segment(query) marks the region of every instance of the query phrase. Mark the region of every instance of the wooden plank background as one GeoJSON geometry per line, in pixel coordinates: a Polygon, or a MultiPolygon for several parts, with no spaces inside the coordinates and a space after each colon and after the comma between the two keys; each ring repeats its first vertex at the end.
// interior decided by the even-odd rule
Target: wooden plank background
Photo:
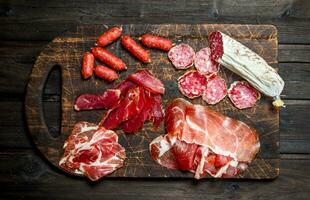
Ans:
{"type": "MultiPolygon", "coordinates": [[[[88,1],[47,1],[31,0],[22,1],[14,0],[0,0],[0,133],[0,181],[2,186],[1,199],[43,199],[47,198],[54,199],[70,198],[79,199],[125,199],[204,199],[208,198],[229,199],[309,199],[310,187],[310,133],[309,113],[310,96],[310,1],[304,0],[268,0],[256,1],[234,0],[219,1],[215,0],[169,1],[152,1],[148,0],[128,1],[117,1],[113,0],[105,1],[94,0],[88,1]],[[106,179],[95,185],[89,183],[81,179],[69,177],[49,165],[35,150],[28,137],[23,112],[23,105],[25,88],[31,68],[39,53],[46,44],[59,34],[81,23],[86,24],[141,23],[231,23],[272,24],[277,26],[279,38],[279,72],[286,82],[286,86],[283,93],[287,108],[280,110],[280,150],[281,154],[280,177],[273,181],[240,181],[236,180],[222,181],[197,181],[173,179],[169,180],[155,179],[151,180],[139,179],[106,179]]],[[[59,78],[56,73],[51,76],[44,95],[45,112],[49,113],[47,120],[50,130],[56,135],[59,127],[59,78]]]]}

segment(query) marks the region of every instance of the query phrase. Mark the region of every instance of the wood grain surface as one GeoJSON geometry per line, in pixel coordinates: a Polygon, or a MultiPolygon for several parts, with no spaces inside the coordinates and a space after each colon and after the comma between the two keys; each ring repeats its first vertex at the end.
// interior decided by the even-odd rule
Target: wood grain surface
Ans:
{"type": "MultiPolygon", "coordinates": [[[[25,107],[28,125],[35,144],[47,159],[57,167],[63,152],[62,148],[64,141],[70,133],[75,123],[82,120],[98,123],[103,115],[104,111],[95,111],[77,112],[72,109],[75,97],[83,93],[93,93],[102,92],[113,85],[93,77],[89,80],[83,81],[80,74],[81,57],[83,53],[92,47],[97,37],[106,30],[108,26],[98,25],[89,25],[87,26],[79,26],[75,29],[66,33],[62,36],[56,38],[41,52],[33,68],[27,90],[25,107]],[[60,136],[54,138],[49,132],[44,120],[42,97],[44,86],[49,73],[55,66],[59,67],[62,75],[61,102],[62,111],[61,132],[60,136]]],[[[218,30],[230,35],[252,49],[263,57],[272,66],[277,67],[277,31],[274,26],[264,25],[214,25],[210,24],[200,25],[139,25],[122,25],[125,34],[129,34],[136,38],[144,33],[151,33],[168,37],[177,43],[184,42],[190,44],[196,51],[208,45],[208,34],[213,31],[218,30]]],[[[241,111],[235,108],[227,97],[212,108],[229,116],[240,120],[253,127],[258,131],[261,143],[261,148],[257,157],[246,171],[235,178],[266,179],[275,178],[279,173],[279,112],[273,109],[270,98],[263,97],[255,107],[241,111]]],[[[120,130],[116,131],[120,138],[120,143],[126,148],[127,158],[125,166],[111,175],[113,177],[192,177],[192,174],[164,168],[153,161],[149,156],[148,146],[152,139],[165,132],[163,126],[156,132],[152,131],[151,124],[145,124],[144,128],[134,135],[126,135],[120,130]]],[[[145,65],[140,63],[121,47],[118,41],[107,48],[123,59],[128,66],[128,71],[120,73],[121,80],[138,69],[145,68],[151,71],[154,75],[162,80],[166,88],[166,93],[163,97],[164,107],[173,99],[179,97],[184,97],[177,89],[177,78],[186,71],[174,69],[167,58],[166,53],[158,51],[152,51],[152,63],[145,65]]],[[[228,84],[241,78],[221,67],[220,74],[228,84]]],[[[203,99],[199,98],[191,101],[194,103],[206,105],[203,99]]]]}

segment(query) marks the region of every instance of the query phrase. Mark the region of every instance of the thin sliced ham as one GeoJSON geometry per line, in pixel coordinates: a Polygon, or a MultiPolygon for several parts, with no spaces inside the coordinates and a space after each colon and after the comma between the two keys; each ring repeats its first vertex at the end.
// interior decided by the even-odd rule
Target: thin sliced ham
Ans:
{"type": "Polygon", "coordinates": [[[178,98],[171,103],[166,110],[165,123],[167,134],[163,136],[160,136],[151,142],[150,147],[152,158],[160,164],[169,168],[192,171],[197,179],[202,178],[208,174],[214,177],[229,177],[234,176],[245,170],[248,164],[252,161],[259,150],[260,145],[257,133],[254,129],[242,122],[223,115],[206,107],[199,105],[194,105],[183,99],[178,98]]]}

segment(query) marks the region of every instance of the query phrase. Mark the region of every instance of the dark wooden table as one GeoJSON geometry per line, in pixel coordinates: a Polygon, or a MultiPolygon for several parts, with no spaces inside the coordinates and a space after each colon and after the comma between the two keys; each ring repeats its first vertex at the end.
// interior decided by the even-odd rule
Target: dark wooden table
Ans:
{"type": "MultiPolygon", "coordinates": [[[[209,0],[181,1],[150,1],[144,0],[123,2],[114,0],[106,1],[65,1],[61,2],[56,0],[48,2],[36,0],[22,1],[14,0],[10,1],[0,0],[0,125],[0,176],[1,190],[0,199],[60,199],[64,198],[75,199],[195,199],[201,198],[236,199],[310,199],[310,116],[309,112],[310,98],[310,0],[269,0],[259,1],[229,0],[225,1],[209,0]],[[29,74],[36,58],[44,46],[56,36],[78,24],[102,24],[105,23],[226,23],[273,24],[277,26],[279,33],[279,61],[280,73],[287,84],[283,93],[287,107],[280,112],[280,149],[281,155],[280,176],[276,180],[268,181],[232,180],[205,180],[197,181],[185,179],[124,179],[108,178],[97,184],[92,184],[82,179],[70,177],[49,165],[37,152],[28,136],[23,107],[25,90],[29,74]]],[[[59,132],[60,79],[59,72],[55,71],[50,77],[45,91],[44,100],[46,119],[51,132],[55,134],[59,132]]]]}

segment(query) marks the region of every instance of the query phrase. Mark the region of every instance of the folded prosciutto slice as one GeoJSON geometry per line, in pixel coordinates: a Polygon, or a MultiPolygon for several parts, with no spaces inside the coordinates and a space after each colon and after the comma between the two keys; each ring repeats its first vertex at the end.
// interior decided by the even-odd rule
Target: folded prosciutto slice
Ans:
{"type": "Polygon", "coordinates": [[[258,152],[260,145],[258,136],[255,130],[242,122],[223,115],[206,107],[199,105],[194,105],[184,99],[178,98],[171,103],[166,110],[165,123],[167,134],[156,138],[150,144],[150,152],[153,159],[160,164],[168,168],[174,169],[185,170],[189,171],[195,174],[195,178],[199,179],[209,174],[214,177],[232,177],[245,170],[249,164],[258,152]]]}
{"type": "Polygon", "coordinates": [[[59,166],[65,170],[73,174],[83,175],[90,179],[90,180],[95,181],[106,175],[110,174],[119,168],[123,166],[124,161],[126,157],[125,153],[125,149],[118,143],[118,137],[116,133],[112,130],[108,130],[102,127],[98,128],[98,125],[92,123],[84,122],[80,122],[75,125],[71,135],[68,138],[64,144],[64,152],[63,156],[59,162],[59,166]]]}

